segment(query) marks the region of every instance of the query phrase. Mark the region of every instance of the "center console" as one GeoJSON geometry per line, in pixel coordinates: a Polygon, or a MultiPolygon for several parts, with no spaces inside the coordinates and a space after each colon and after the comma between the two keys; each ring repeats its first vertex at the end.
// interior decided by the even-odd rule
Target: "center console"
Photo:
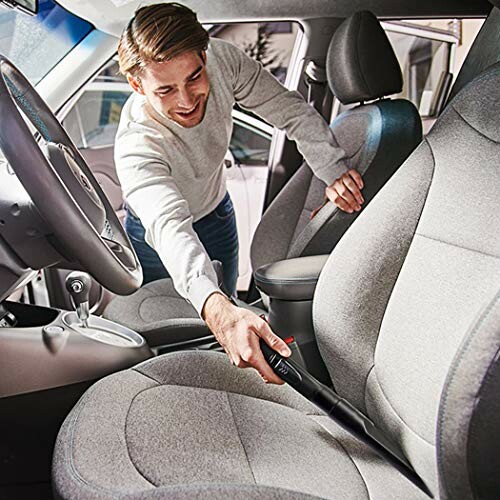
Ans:
{"type": "Polygon", "coordinates": [[[3,302],[3,306],[17,321],[15,327],[0,327],[0,344],[2,348],[2,363],[0,367],[0,398],[25,393],[38,391],[98,379],[113,372],[130,367],[154,355],[142,336],[127,328],[99,317],[89,316],[86,327],[81,323],[76,312],[72,312],[18,303],[3,302]]]}
{"type": "Polygon", "coordinates": [[[324,254],[317,256],[309,256],[275,262],[261,267],[254,274],[255,283],[263,295],[268,298],[268,321],[273,331],[282,338],[293,338],[297,346],[300,356],[295,360],[300,360],[308,371],[326,385],[331,385],[331,381],[317,346],[313,328],[312,313],[313,296],[319,276],[329,256],[324,254]]]}
{"type": "Polygon", "coordinates": [[[89,295],[91,283],[90,277],[86,273],[74,272],[66,277],[66,286],[71,296],[76,311],[72,312],[11,302],[3,302],[2,327],[0,331],[0,345],[2,345],[2,364],[0,368],[0,398],[12,395],[43,390],[98,379],[113,372],[130,367],[148,358],[153,355],[144,338],[132,330],[103,318],[89,315],[89,295]]]}

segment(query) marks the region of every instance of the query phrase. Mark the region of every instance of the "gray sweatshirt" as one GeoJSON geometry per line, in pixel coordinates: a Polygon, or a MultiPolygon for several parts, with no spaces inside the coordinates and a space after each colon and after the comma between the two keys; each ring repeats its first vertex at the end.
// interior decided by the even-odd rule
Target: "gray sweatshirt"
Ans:
{"type": "Polygon", "coordinates": [[[208,296],[219,290],[216,275],[209,257],[191,225],[212,211],[220,203],[226,192],[224,158],[230,142],[232,127],[231,111],[236,101],[242,108],[250,110],[277,128],[285,130],[288,137],[296,142],[299,150],[318,177],[329,184],[347,170],[341,161],[345,154],[336,142],[326,122],[297,92],[289,91],[259,64],[232,45],[219,39],[210,39],[206,67],[210,83],[210,90],[205,115],[201,123],[191,128],[185,128],[156,112],[140,94],[133,94],[123,107],[115,144],[115,162],[118,175],[127,203],[145,226],[147,243],[155,249],[173,280],[175,289],[191,303],[200,314],[208,296]]]}

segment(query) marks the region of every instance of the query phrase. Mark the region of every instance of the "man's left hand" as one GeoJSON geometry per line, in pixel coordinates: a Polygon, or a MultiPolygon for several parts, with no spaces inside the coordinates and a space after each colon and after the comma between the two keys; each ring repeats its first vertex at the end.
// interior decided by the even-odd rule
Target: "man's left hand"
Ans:
{"type": "Polygon", "coordinates": [[[361,206],[364,202],[364,199],[361,193],[361,189],[363,189],[364,184],[361,176],[357,170],[352,169],[343,174],[330,185],[326,189],[325,193],[327,198],[339,208],[344,211],[350,213],[361,210],[361,206]]]}

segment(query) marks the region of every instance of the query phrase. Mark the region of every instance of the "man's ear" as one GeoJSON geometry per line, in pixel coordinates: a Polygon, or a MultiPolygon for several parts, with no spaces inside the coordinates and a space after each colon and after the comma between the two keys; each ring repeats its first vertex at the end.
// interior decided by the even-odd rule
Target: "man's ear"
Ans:
{"type": "Polygon", "coordinates": [[[206,64],[206,51],[204,50],[200,52],[200,56],[204,64],[206,64]]]}
{"type": "Polygon", "coordinates": [[[141,95],[145,95],[144,91],[141,84],[140,79],[131,75],[127,75],[127,80],[129,84],[133,90],[141,95]]]}

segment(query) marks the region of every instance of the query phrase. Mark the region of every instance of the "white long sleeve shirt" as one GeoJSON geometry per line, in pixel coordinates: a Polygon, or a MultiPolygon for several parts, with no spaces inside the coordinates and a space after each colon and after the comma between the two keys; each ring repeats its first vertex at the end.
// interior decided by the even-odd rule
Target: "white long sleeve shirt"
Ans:
{"type": "Polygon", "coordinates": [[[211,86],[202,123],[187,129],[156,112],[142,95],[133,94],[123,107],[115,144],[115,160],[117,172],[127,203],[140,219],[146,231],[146,242],[156,250],[169,274],[177,291],[191,302],[200,315],[207,297],[219,290],[216,275],[208,255],[193,229],[192,224],[211,212],[220,203],[226,192],[225,168],[223,161],[229,145],[232,131],[232,108],[235,103],[253,112],[278,128],[285,130],[288,137],[296,142],[299,150],[318,177],[330,184],[347,169],[341,162],[345,154],[336,142],[326,122],[297,92],[289,91],[259,64],[233,45],[218,39],[211,39],[207,54],[206,68],[211,86]]]}

